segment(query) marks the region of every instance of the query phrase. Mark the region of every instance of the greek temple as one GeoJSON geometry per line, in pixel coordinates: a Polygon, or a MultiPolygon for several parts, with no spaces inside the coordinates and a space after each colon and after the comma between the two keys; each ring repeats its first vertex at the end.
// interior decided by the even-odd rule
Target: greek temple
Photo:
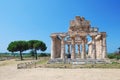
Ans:
{"type": "Polygon", "coordinates": [[[53,60],[57,58],[63,59],[63,60],[67,58],[74,59],[78,59],[76,58],[83,59],[88,59],[86,58],[95,59],[105,59],[106,57],[107,50],[106,43],[106,32],[99,32],[97,27],[91,27],[90,23],[91,22],[87,20],[83,17],[77,16],[76,15],[75,20],[71,20],[70,22],[70,26],[69,27],[68,32],[62,33],[53,33],[50,35],[51,39],[51,59],[53,59],[53,60]]]}

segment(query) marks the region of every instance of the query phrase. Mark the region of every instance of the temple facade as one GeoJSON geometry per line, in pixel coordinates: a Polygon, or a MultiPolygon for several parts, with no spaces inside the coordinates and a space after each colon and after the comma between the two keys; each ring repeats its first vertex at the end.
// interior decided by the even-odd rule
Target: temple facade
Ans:
{"type": "Polygon", "coordinates": [[[90,22],[83,17],[77,16],[76,15],[75,20],[71,20],[70,22],[70,26],[69,27],[68,32],[64,33],[53,33],[50,35],[52,43],[51,41],[51,59],[59,58],[64,59],[68,58],[73,59],[79,58],[82,59],[88,59],[86,58],[95,59],[105,59],[106,57],[107,50],[106,43],[106,32],[99,32],[97,27],[91,27],[90,22]]]}

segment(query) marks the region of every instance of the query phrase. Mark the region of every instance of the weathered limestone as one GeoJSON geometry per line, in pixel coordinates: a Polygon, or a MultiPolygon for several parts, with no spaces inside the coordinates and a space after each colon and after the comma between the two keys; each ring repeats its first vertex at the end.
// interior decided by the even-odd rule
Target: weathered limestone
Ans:
{"type": "Polygon", "coordinates": [[[88,58],[92,58],[92,41],[91,41],[89,42],[88,43],[88,58]]]}
{"type": "Polygon", "coordinates": [[[85,59],[89,58],[94,59],[105,59],[106,57],[107,50],[106,41],[106,32],[98,32],[98,28],[94,27],[91,27],[90,22],[83,17],[77,16],[76,15],[75,20],[70,21],[70,25],[69,29],[67,33],[55,33],[51,34],[52,43],[51,46],[51,59],[60,58],[64,60],[66,55],[66,53],[70,54],[70,58],[74,60],[74,59],[78,58],[85,59]],[[89,36],[93,39],[92,40],[88,42],[87,36],[89,36]],[[79,56],[76,56],[76,52],[78,55],[79,56]],[[87,44],[88,47],[86,47],[87,44]],[[65,46],[66,45],[68,46],[65,46]],[[88,51],[87,49],[88,48],[88,51]],[[66,50],[67,49],[69,50],[66,50]],[[77,52],[76,51],[77,49],[77,52]]]}
{"type": "Polygon", "coordinates": [[[64,38],[66,37],[62,36],[61,37],[61,59],[65,59],[65,45],[64,38]]]}
{"type": "Polygon", "coordinates": [[[55,41],[57,45],[55,45],[56,47],[56,54],[55,58],[59,58],[61,54],[61,41],[57,36],[55,40],[57,41],[55,41]]]}
{"type": "Polygon", "coordinates": [[[80,44],[78,44],[78,57],[81,58],[80,46],[80,44]]]}
{"type": "Polygon", "coordinates": [[[99,59],[102,59],[102,55],[103,49],[103,41],[101,37],[100,42],[100,46],[99,51],[100,49],[99,56],[100,54],[99,59]]]}
{"type": "Polygon", "coordinates": [[[86,50],[85,41],[86,37],[84,36],[81,37],[82,41],[82,50],[81,57],[82,59],[86,59],[86,50]]]}
{"type": "Polygon", "coordinates": [[[76,55],[75,54],[75,38],[73,37],[71,37],[72,41],[71,44],[72,48],[71,59],[75,59],[76,55]]]}
{"type": "Polygon", "coordinates": [[[96,59],[96,43],[95,36],[96,35],[92,36],[92,42],[93,40],[92,49],[92,58],[95,59],[96,59]]]}
{"type": "Polygon", "coordinates": [[[55,40],[56,36],[51,36],[52,39],[51,44],[52,42],[51,47],[51,59],[54,59],[55,57],[56,51],[55,47],[56,43],[55,45],[55,40]]]}
{"type": "Polygon", "coordinates": [[[104,31],[102,34],[103,39],[102,37],[103,41],[103,45],[102,58],[105,59],[106,57],[107,50],[106,45],[106,33],[104,31]]]}
{"type": "Polygon", "coordinates": [[[101,53],[102,48],[101,43],[102,39],[101,41],[101,35],[97,35],[95,38],[96,42],[96,46],[97,44],[96,49],[96,57],[97,59],[101,59],[102,54],[101,53]]]}

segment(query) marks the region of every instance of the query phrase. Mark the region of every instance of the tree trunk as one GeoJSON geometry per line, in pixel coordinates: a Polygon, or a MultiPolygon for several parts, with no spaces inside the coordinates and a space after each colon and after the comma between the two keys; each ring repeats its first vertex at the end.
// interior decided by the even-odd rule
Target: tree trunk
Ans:
{"type": "Polygon", "coordinates": [[[22,53],[20,50],[20,56],[21,60],[23,60],[22,53]]]}
{"type": "Polygon", "coordinates": [[[37,61],[37,51],[35,49],[35,55],[37,61]]]}

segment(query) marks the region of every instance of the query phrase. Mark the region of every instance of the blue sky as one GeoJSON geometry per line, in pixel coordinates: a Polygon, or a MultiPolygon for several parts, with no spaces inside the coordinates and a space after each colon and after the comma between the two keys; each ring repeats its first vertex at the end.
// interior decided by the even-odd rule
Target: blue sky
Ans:
{"type": "Polygon", "coordinates": [[[107,42],[108,52],[112,52],[116,51],[118,47],[120,47],[120,5],[120,0],[0,0],[0,52],[8,52],[6,49],[8,45],[11,41],[20,40],[30,40],[34,39],[41,40],[45,42],[48,48],[46,51],[46,52],[50,52],[50,47],[51,41],[50,34],[56,32],[67,32],[69,27],[69,21],[73,19],[74,19],[75,16],[83,16],[88,20],[90,20],[92,28],[93,27],[98,27],[99,29],[99,31],[103,31],[107,32],[107,42]]]}

